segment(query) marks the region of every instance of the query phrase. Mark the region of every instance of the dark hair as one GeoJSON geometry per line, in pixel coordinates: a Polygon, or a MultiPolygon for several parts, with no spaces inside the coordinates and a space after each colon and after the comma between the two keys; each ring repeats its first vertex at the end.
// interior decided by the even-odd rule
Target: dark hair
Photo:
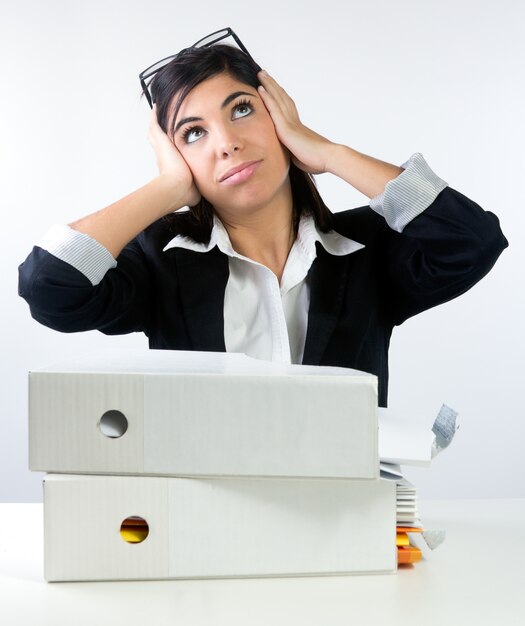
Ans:
{"type": "MultiPolygon", "coordinates": [[[[170,121],[173,126],[182,102],[191,90],[204,81],[224,72],[229,74],[235,79],[256,89],[260,85],[257,75],[259,68],[247,55],[237,48],[222,44],[212,46],[186,49],[156,74],[150,83],[150,90],[153,100],[156,104],[159,125],[170,137],[175,129],[167,127],[170,121]]],[[[328,232],[332,227],[332,214],[322,199],[316,187],[313,177],[290,162],[289,175],[292,193],[294,225],[296,232],[301,214],[312,214],[319,231],[328,232]]],[[[174,233],[190,237],[197,242],[208,243],[211,235],[214,211],[213,206],[205,198],[201,198],[198,204],[190,208],[189,212],[177,212],[166,217],[174,233]]]]}

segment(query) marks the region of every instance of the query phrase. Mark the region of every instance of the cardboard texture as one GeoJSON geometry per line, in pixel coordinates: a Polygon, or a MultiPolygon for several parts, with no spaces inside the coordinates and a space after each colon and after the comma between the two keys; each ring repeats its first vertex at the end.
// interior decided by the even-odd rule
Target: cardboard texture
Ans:
{"type": "Polygon", "coordinates": [[[389,481],[286,479],[208,479],[50,475],[44,481],[45,550],[45,576],[48,581],[74,581],[306,575],[395,572],[397,564],[395,500],[395,484],[389,481]],[[146,539],[139,543],[126,543],[120,532],[122,522],[131,516],[143,517],[149,529],[146,539]]]}
{"type": "Polygon", "coordinates": [[[113,351],[92,355],[31,372],[29,376],[29,401],[30,469],[58,473],[175,475],[180,476],[283,477],[377,479],[379,475],[377,417],[377,378],[372,375],[342,368],[274,364],[235,354],[148,350],[144,351],[113,351]],[[123,421],[125,432],[119,436],[119,418],[123,421]]]}

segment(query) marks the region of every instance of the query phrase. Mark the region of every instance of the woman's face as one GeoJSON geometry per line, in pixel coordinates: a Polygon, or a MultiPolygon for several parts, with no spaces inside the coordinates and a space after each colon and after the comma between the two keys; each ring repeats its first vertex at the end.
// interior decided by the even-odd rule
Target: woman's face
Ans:
{"type": "Polygon", "coordinates": [[[173,141],[191,170],[196,185],[201,194],[211,203],[219,214],[226,217],[263,208],[273,204],[277,207],[281,201],[291,205],[291,197],[289,177],[289,154],[278,140],[272,120],[256,89],[237,80],[227,73],[222,73],[197,85],[185,98],[178,112],[174,127],[173,141]]]}

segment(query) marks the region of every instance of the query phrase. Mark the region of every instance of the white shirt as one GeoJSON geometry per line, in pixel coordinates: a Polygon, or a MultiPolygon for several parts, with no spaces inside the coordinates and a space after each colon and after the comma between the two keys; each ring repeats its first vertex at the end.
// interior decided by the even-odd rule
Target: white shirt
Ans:
{"type": "Polygon", "coordinates": [[[300,221],[297,236],[286,262],[280,286],[276,275],[267,267],[237,253],[233,248],[226,229],[216,216],[209,244],[200,244],[182,236],[177,236],[169,242],[164,251],[177,247],[205,253],[217,246],[229,259],[229,276],[225,292],[224,307],[224,339],[227,352],[242,352],[255,358],[286,363],[301,363],[305,344],[310,296],[306,276],[316,256],[316,244],[318,240],[331,255],[347,255],[364,246],[334,232],[322,233],[317,230],[312,216],[303,216],[300,221]]]}
{"type": "MultiPolygon", "coordinates": [[[[256,358],[286,363],[301,363],[305,344],[310,295],[306,277],[315,257],[317,240],[330,254],[339,255],[351,254],[364,246],[334,232],[318,233],[312,218],[304,216],[300,221],[298,234],[288,257],[280,285],[274,273],[266,267],[234,251],[226,230],[219,219],[215,219],[209,244],[200,244],[181,236],[173,238],[163,250],[179,247],[204,253],[216,246],[229,258],[229,273],[224,302],[224,336],[227,352],[242,352],[256,358]]],[[[387,183],[384,192],[370,201],[370,207],[383,216],[390,227],[399,233],[413,219],[427,208],[447,185],[429,168],[421,154],[416,153],[403,165],[404,171],[395,179],[387,183]]],[[[109,269],[116,267],[117,263],[108,250],[92,238],[65,225],[56,225],[36,244],[79,270],[95,285],[99,283],[109,269]]]]}

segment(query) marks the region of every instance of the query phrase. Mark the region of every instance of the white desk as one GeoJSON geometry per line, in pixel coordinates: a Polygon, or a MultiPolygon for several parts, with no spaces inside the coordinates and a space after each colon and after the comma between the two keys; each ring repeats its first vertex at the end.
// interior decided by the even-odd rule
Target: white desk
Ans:
{"type": "Polygon", "coordinates": [[[42,504],[0,504],[0,625],[5,626],[106,626],[163,626],[167,625],[246,626],[306,626],[369,625],[472,626],[525,626],[525,500],[517,500],[422,501],[420,507],[426,527],[447,530],[447,539],[433,554],[431,559],[399,571],[397,575],[308,578],[186,581],[79,583],[45,583],[42,577],[42,504]]]}

